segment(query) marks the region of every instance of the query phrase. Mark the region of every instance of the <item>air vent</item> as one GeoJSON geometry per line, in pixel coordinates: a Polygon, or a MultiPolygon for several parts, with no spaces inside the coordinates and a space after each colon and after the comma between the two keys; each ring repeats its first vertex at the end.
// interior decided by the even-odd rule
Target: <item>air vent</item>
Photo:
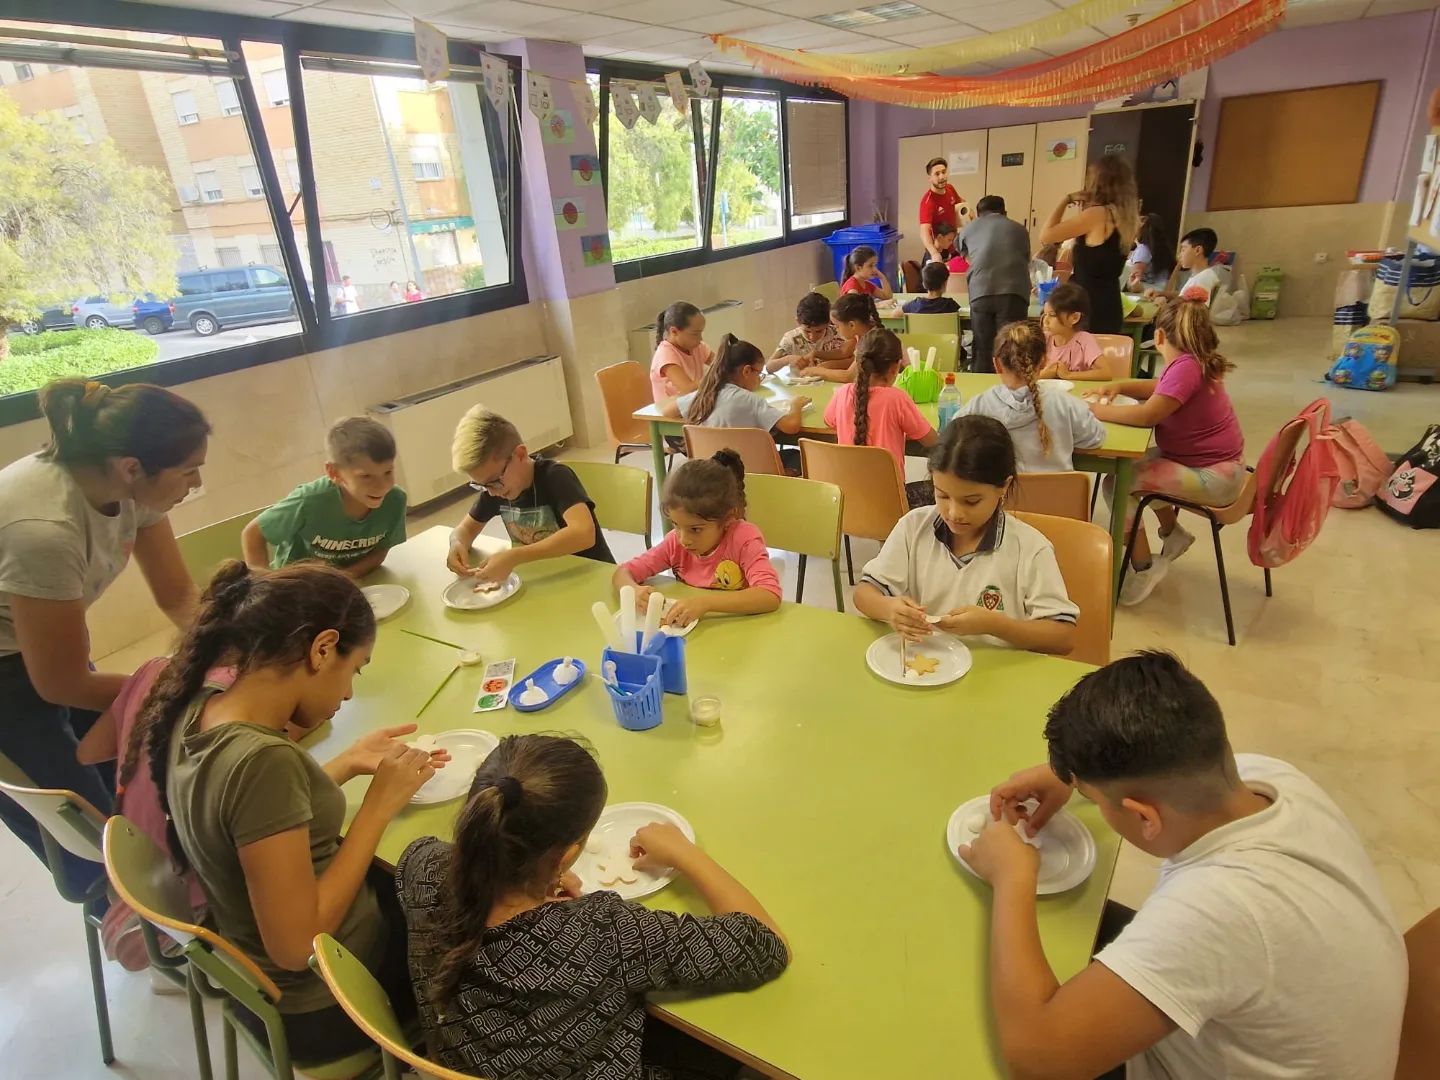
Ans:
{"type": "Polygon", "coordinates": [[[929,11],[913,4],[901,1],[874,5],[849,11],[815,17],[811,21],[836,29],[856,29],[928,15],[929,11]]]}

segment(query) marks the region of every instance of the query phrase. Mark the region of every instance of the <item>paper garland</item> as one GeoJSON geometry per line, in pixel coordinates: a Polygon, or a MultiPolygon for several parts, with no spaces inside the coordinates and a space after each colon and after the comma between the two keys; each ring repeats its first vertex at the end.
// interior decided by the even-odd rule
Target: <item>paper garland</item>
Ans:
{"type": "Polygon", "coordinates": [[[549,77],[530,70],[527,74],[527,96],[529,109],[542,124],[549,119],[553,106],[553,102],[549,77]]]}
{"type": "Polygon", "coordinates": [[[633,129],[640,115],[635,98],[635,90],[632,84],[611,79],[610,88],[610,95],[613,109],[616,117],[627,130],[633,129]]]}
{"type": "Polygon", "coordinates": [[[450,67],[448,48],[448,37],[436,27],[417,18],[413,20],[413,34],[415,42],[417,61],[423,76],[428,82],[436,82],[444,79],[449,75],[450,67]]]}
{"type": "Polygon", "coordinates": [[[700,61],[695,61],[689,65],[688,70],[690,74],[692,86],[699,97],[704,98],[708,96],[713,84],[710,76],[700,61]]]}
{"type": "Polygon", "coordinates": [[[511,88],[511,72],[507,63],[503,60],[485,53],[480,53],[480,61],[485,92],[493,108],[502,113],[506,110],[507,99],[511,88]]]}
{"type": "Polygon", "coordinates": [[[668,73],[664,79],[671,100],[677,112],[684,116],[689,115],[689,97],[681,73],[677,71],[668,73]]]}
{"type": "Polygon", "coordinates": [[[662,107],[659,101],[656,85],[649,83],[642,83],[637,86],[635,91],[640,115],[644,117],[649,124],[655,124],[658,120],[662,111],[662,107]]]}
{"type": "Polygon", "coordinates": [[[584,127],[593,128],[598,118],[599,112],[591,86],[588,81],[572,83],[572,92],[584,127]]]}

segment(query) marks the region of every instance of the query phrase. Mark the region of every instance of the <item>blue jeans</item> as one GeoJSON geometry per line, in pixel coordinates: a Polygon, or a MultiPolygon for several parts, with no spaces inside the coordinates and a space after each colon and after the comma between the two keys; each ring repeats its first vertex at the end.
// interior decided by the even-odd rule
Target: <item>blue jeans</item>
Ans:
{"type": "MultiPolygon", "coordinates": [[[[43,701],[31,682],[19,653],[0,658],[0,751],[38,787],[70,790],[87,800],[105,816],[114,812],[114,765],[82,766],[76,758],[77,743],[99,718],[100,714],[43,701]]],[[[0,795],[0,820],[44,862],[45,856],[39,826],[26,810],[4,795],[0,795]]],[[[63,852],[64,872],[70,886],[81,892],[105,872],[103,866],[63,852]]]]}

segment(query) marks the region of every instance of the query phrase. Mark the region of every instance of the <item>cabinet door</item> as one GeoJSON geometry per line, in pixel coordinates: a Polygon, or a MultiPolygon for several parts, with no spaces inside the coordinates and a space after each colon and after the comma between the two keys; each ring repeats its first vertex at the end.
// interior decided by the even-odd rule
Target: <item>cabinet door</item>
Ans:
{"type": "Polygon", "coordinates": [[[1007,214],[1011,219],[1027,224],[1032,204],[1032,181],[1035,169],[1035,124],[990,129],[988,143],[987,187],[985,194],[1002,196],[1006,204],[1007,214]]]}
{"type": "MultiPolygon", "coordinates": [[[[1057,203],[1068,193],[1078,190],[1084,185],[1089,129],[1088,117],[1036,124],[1031,216],[1026,225],[1030,228],[1033,248],[1038,250],[1038,236],[1041,228],[1057,203]]],[[[1018,218],[1018,213],[1012,212],[1011,216],[1018,218]]]]}
{"type": "Polygon", "coordinates": [[[988,129],[947,133],[942,136],[942,156],[946,157],[949,170],[949,182],[965,201],[969,214],[973,217],[975,204],[986,192],[988,129]]]}
{"type": "MultiPolygon", "coordinates": [[[[899,257],[901,261],[909,259],[919,260],[924,252],[918,217],[920,200],[929,185],[924,166],[928,160],[942,155],[942,135],[934,134],[899,139],[897,196],[898,204],[893,215],[893,222],[903,235],[899,243],[899,257]]],[[[897,276],[891,267],[892,282],[897,276]]]]}

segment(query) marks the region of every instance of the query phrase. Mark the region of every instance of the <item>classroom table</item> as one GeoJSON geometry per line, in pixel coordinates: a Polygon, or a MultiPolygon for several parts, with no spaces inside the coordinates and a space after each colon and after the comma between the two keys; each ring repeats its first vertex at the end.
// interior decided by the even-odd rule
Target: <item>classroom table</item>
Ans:
{"type": "MultiPolygon", "coordinates": [[[[1131,377],[1137,377],[1145,329],[1153,320],[1159,308],[1155,301],[1146,300],[1135,294],[1128,294],[1127,298],[1135,302],[1135,306],[1124,321],[1123,332],[1134,340],[1131,377]]],[[[882,306],[882,325],[898,333],[904,333],[908,325],[907,317],[903,312],[886,316],[888,302],[880,302],[882,306]]],[[[960,322],[962,330],[969,324],[969,306],[968,295],[952,295],[960,307],[960,322]]],[[[893,302],[900,307],[912,300],[923,297],[925,293],[894,293],[893,302]]],[[[1028,310],[1028,317],[1040,318],[1042,306],[1037,300],[1032,302],[1028,310]]]]}
{"type": "MultiPolygon", "coordinates": [[[[1076,450],[1073,455],[1074,467],[1079,471],[1115,476],[1116,491],[1123,494],[1129,491],[1133,480],[1134,462],[1147,451],[1151,438],[1151,429],[1105,423],[1106,437],[1101,446],[1093,450],[1076,450]]],[[[808,396],[814,404],[803,413],[800,436],[833,440],[836,433],[823,420],[826,406],[840,384],[828,382],[791,386],[777,375],[767,375],[759,391],[781,404],[793,396],[808,396]]],[[[665,435],[683,436],[684,422],[664,416],[658,406],[652,404],[635,412],[632,416],[649,424],[653,468],[657,483],[662,482],[666,471],[665,435]]],[[[1113,591],[1118,596],[1119,580],[1125,545],[1124,513],[1111,514],[1113,591]]],[[[1000,379],[995,374],[963,373],[956,374],[956,383],[965,402],[997,383],[1000,379]]],[[[936,402],[918,406],[932,426],[937,424],[938,414],[936,402]]],[[[1100,382],[1077,383],[1074,394],[1108,385],[1100,382]]]]}
{"type": "MultiPolygon", "coordinates": [[[[1018,651],[978,647],[971,672],[951,687],[927,690],[884,683],[864,666],[864,651],[889,628],[861,617],[786,602],[775,614],[705,619],[685,641],[690,694],[718,693],[724,714],[718,729],[698,729],[688,719],[686,697],[665,695],[663,724],[644,733],[618,727],[603,686],[593,676],[549,709],[524,715],[511,709],[473,715],[482,668],[462,667],[418,719],[422,733],[477,727],[497,734],[570,732],[589,740],[606,772],[610,802],[641,800],[665,804],[687,817],[701,845],[757,895],[787,934],[795,959],[782,978],[754,991],[705,997],[656,995],[651,1011],[772,1077],[831,1080],[934,1076],[985,1078],[1002,1076],[988,998],[989,888],[961,868],[946,850],[944,827],[954,808],[1018,769],[1046,759],[1042,731],[1047,709],[1088,669],[1085,664],[1018,651]]],[[[355,695],[313,739],[312,752],[323,761],[369,730],[409,721],[455,663],[455,651],[413,632],[481,651],[487,661],[516,657],[518,677],[567,653],[596,670],[602,643],[589,611],[596,599],[615,605],[609,566],[571,557],[520,566],[523,588],[507,603],[485,612],[456,612],[442,606],[448,530],[437,526],[392,549],[369,583],[403,583],[412,593],[406,608],[381,624],[372,662],[355,682],[355,695]]],[[[1119,844],[1092,805],[1077,797],[1071,807],[1097,840],[1097,867],[1084,885],[1039,902],[1040,929],[1047,956],[1063,981],[1088,963],[1119,844]]],[[[403,811],[387,828],[377,854],[392,864],[412,840],[429,834],[450,838],[461,801],[403,811]]],[[[643,903],[701,915],[706,909],[683,877],[643,903]]],[[[346,784],[347,821],[363,799],[366,779],[346,784]]]]}

